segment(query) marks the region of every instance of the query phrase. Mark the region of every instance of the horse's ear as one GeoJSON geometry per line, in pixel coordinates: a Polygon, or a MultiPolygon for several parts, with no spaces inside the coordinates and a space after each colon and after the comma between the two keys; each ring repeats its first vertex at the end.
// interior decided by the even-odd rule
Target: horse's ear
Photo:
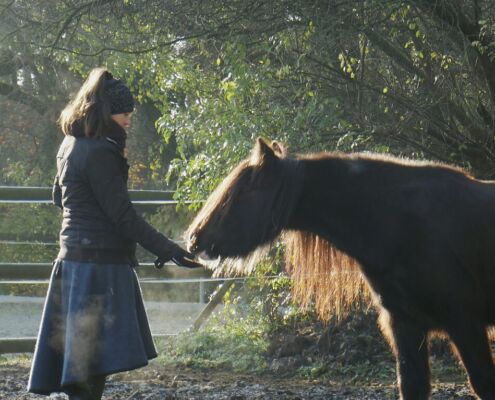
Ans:
{"type": "Polygon", "coordinates": [[[259,137],[257,139],[251,155],[250,162],[251,165],[262,165],[275,160],[277,156],[272,148],[263,138],[259,137]]]}
{"type": "Polygon", "coordinates": [[[276,141],[272,141],[271,146],[272,150],[273,150],[275,155],[282,158],[287,156],[287,152],[284,146],[280,143],[276,141]]]}

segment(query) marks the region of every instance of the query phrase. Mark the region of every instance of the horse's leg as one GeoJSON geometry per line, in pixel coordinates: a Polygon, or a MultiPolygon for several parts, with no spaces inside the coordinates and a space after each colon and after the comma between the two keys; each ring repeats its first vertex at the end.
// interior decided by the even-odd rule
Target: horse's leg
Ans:
{"type": "Polygon", "coordinates": [[[414,323],[396,318],[390,318],[386,315],[380,318],[380,322],[394,352],[396,359],[397,372],[400,394],[402,400],[428,400],[430,393],[430,372],[428,356],[428,343],[427,332],[414,323]]]}
{"type": "Polygon", "coordinates": [[[464,321],[466,323],[461,324],[457,324],[455,328],[449,330],[449,335],[454,344],[468,374],[470,383],[475,393],[483,400],[495,400],[495,368],[487,335],[486,328],[475,323],[464,321]]]}

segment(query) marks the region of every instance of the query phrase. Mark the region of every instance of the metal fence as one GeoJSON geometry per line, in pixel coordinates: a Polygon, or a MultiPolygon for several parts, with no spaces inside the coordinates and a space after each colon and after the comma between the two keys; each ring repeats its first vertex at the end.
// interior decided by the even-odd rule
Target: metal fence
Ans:
{"type": "MultiPolygon", "coordinates": [[[[222,285],[222,280],[210,278],[209,272],[202,269],[192,269],[180,268],[173,264],[167,264],[164,269],[158,271],[154,269],[152,263],[143,263],[137,270],[140,283],[144,292],[149,285],[188,285],[188,291],[197,290],[196,303],[206,303],[208,295],[212,295],[210,303],[205,305],[190,327],[196,330],[221,300],[228,289],[235,281],[231,280],[222,285]],[[194,290],[191,285],[195,286],[194,290]]],[[[0,289],[6,285],[48,285],[52,266],[52,262],[41,262],[37,263],[29,262],[0,262],[0,289]]],[[[0,186],[0,204],[14,204],[18,203],[47,204],[51,202],[51,188],[43,187],[18,187],[0,186]]],[[[151,190],[129,190],[132,203],[144,205],[175,205],[178,203],[173,200],[173,193],[169,191],[151,190]]],[[[2,337],[0,341],[0,353],[33,352],[36,337],[2,337]]],[[[56,243],[20,242],[9,240],[0,241],[1,243],[10,245],[25,244],[47,246],[56,246],[56,243]]],[[[158,333],[153,336],[163,336],[158,333]]]]}

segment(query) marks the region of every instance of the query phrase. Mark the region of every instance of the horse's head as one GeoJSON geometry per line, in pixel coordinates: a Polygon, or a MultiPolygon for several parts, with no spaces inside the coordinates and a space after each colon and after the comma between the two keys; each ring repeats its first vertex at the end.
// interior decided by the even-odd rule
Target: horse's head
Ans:
{"type": "Polygon", "coordinates": [[[283,192],[287,184],[284,173],[286,164],[289,160],[285,158],[285,152],[279,144],[274,142],[270,145],[259,137],[252,151],[251,157],[243,161],[231,172],[211,195],[187,231],[188,247],[191,251],[206,258],[229,257],[244,257],[261,245],[271,242],[280,232],[282,228],[278,210],[282,208],[284,203],[283,192]]]}

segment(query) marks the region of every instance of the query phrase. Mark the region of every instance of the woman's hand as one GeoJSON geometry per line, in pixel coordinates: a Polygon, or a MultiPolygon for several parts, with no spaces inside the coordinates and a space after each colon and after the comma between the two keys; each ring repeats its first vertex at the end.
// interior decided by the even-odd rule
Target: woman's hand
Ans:
{"type": "Polygon", "coordinates": [[[189,268],[195,268],[204,267],[203,265],[193,260],[195,259],[194,255],[186,250],[177,245],[177,246],[171,258],[166,260],[160,257],[155,260],[155,268],[159,269],[163,268],[164,264],[168,261],[172,261],[179,266],[189,268]]]}

